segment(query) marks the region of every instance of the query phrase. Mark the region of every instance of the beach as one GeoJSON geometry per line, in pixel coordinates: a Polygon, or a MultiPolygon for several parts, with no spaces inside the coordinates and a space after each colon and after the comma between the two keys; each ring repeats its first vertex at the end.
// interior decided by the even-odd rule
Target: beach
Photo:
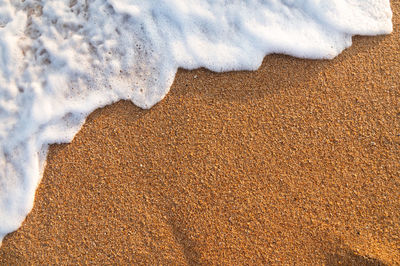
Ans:
{"type": "Polygon", "coordinates": [[[310,60],[275,54],[266,56],[259,70],[222,73],[215,73],[205,69],[178,71],[170,91],[162,101],[147,111],[124,100],[93,112],[71,144],[51,145],[43,178],[36,193],[34,208],[18,230],[6,236],[0,249],[0,264],[108,264],[112,263],[202,265],[214,264],[235,265],[247,264],[376,265],[400,265],[400,35],[400,1],[392,1],[394,32],[389,36],[353,37],[353,45],[333,60],[310,60]]]}

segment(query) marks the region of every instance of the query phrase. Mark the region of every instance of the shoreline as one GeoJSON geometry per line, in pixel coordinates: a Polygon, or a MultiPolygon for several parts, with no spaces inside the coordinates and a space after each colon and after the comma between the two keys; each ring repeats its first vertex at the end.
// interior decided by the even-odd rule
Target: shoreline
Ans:
{"type": "Polygon", "coordinates": [[[282,55],[267,55],[258,71],[216,73],[203,69],[190,71],[179,69],[168,96],[150,110],[142,110],[125,101],[94,111],[71,144],[53,145],[49,151],[45,173],[36,195],[34,207],[19,230],[6,236],[0,249],[0,264],[80,262],[153,264],[270,263],[337,264],[341,262],[387,264],[400,263],[400,134],[400,52],[398,47],[400,3],[392,2],[394,31],[390,36],[353,37],[353,45],[333,60],[305,60],[282,55]]]}

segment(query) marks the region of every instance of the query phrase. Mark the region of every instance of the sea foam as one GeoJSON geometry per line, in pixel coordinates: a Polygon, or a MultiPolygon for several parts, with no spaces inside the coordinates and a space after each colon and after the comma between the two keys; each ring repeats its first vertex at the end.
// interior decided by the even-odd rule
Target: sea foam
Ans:
{"type": "Polygon", "coordinates": [[[17,229],[33,206],[35,191],[41,179],[49,144],[70,142],[83,123],[87,115],[95,109],[124,98],[143,108],[149,108],[161,100],[169,90],[178,67],[189,69],[204,67],[214,71],[245,70],[256,70],[267,53],[283,53],[302,58],[332,58],[351,45],[353,34],[368,35],[387,34],[392,31],[390,0],[146,0],[0,0],[0,242],[6,234],[17,229]]]}

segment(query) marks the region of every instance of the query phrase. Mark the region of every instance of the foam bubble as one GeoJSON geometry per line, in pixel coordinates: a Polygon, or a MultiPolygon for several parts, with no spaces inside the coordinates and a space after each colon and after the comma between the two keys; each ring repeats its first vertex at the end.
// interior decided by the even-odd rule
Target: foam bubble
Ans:
{"type": "Polygon", "coordinates": [[[69,142],[81,127],[87,115],[95,109],[122,99],[127,99],[143,108],[149,108],[165,97],[171,85],[178,67],[190,69],[204,67],[216,71],[241,70],[255,70],[260,66],[264,56],[270,53],[282,53],[305,58],[332,58],[351,45],[351,37],[356,34],[369,35],[386,34],[392,31],[390,4],[388,0],[271,0],[267,1],[185,0],[34,0],[16,1],[0,0],[0,242],[4,235],[18,228],[33,205],[34,194],[42,176],[48,144],[69,142]]]}

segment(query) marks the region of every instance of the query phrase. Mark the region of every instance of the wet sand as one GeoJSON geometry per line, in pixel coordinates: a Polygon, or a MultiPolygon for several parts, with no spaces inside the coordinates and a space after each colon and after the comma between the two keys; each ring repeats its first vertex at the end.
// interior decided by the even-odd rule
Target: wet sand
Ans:
{"type": "Polygon", "coordinates": [[[393,265],[400,264],[400,84],[400,1],[392,1],[394,29],[393,35],[373,37],[355,37],[353,46],[333,60],[304,60],[282,55],[270,55],[265,58],[260,69],[254,72],[213,73],[203,69],[193,71],[179,70],[170,92],[164,100],[149,110],[142,110],[125,101],[94,111],[71,144],[53,145],[50,150],[43,179],[37,191],[34,208],[19,230],[6,236],[0,249],[0,264],[110,263],[163,264],[314,264],[393,265]]]}

